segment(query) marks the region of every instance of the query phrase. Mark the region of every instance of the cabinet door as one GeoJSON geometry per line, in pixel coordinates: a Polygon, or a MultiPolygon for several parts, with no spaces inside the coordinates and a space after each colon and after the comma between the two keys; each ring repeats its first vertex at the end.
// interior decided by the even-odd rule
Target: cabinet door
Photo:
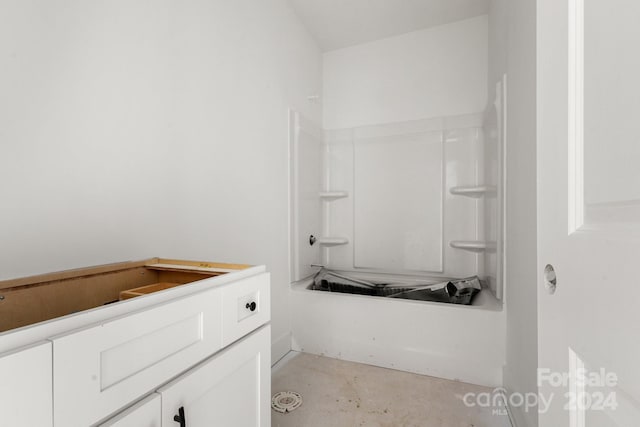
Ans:
{"type": "Polygon", "coordinates": [[[190,427],[269,427],[270,420],[270,326],[266,325],[193,369],[158,391],[162,396],[162,413],[163,427],[177,427],[181,425],[173,419],[177,415],[184,414],[185,421],[183,425],[190,427]]]}
{"type": "Polygon", "coordinates": [[[110,419],[104,423],[99,425],[99,427],[161,427],[161,399],[159,394],[154,393],[136,404],[110,419]]]}
{"type": "Polygon", "coordinates": [[[39,344],[8,353],[0,354],[0,425],[15,427],[49,427],[53,425],[52,402],[52,351],[50,342],[44,342],[39,344]]]}

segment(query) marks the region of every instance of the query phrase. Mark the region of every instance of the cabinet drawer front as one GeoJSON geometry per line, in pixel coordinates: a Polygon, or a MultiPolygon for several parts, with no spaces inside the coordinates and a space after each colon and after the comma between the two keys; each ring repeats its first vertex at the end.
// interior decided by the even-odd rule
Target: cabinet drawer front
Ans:
{"type": "Polygon", "coordinates": [[[211,289],[103,323],[53,338],[53,355],[54,421],[56,427],[88,426],[112,414],[220,349],[222,330],[221,308],[222,298],[221,289],[211,289]]]}
{"type": "Polygon", "coordinates": [[[50,342],[44,342],[8,353],[0,354],[0,425],[15,427],[49,427],[53,425],[51,380],[52,380],[51,364],[52,352],[50,342]]]}
{"type": "Polygon", "coordinates": [[[253,331],[270,320],[270,276],[267,272],[259,275],[228,285],[223,288],[223,346],[226,346],[253,331]]]}
{"type": "Polygon", "coordinates": [[[151,395],[102,424],[98,427],[161,427],[161,398],[159,394],[155,393],[151,395]]]}

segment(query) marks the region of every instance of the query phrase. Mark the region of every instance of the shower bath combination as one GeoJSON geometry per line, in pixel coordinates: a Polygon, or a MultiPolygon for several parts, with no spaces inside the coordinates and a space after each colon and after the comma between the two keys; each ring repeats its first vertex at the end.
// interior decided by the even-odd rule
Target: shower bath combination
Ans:
{"type": "Polygon", "coordinates": [[[506,330],[502,300],[502,275],[503,145],[502,129],[503,81],[496,87],[496,101],[484,112],[480,113],[338,130],[325,130],[293,111],[290,116],[290,139],[292,158],[291,202],[292,350],[489,386],[501,386],[505,353],[504,335],[506,330]],[[450,333],[441,333],[444,326],[450,333]]]}
{"type": "Polygon", "coordinates": [[[502,386],[506,327],[503,300],[506,91],[507,79],[503,69],[490,62],[502,55],[497,44],[492,44],[488,16],[482,16],[362,45],[326,52],[323,57],[322,125],[294,110],[289,115],[290,173],[290,247],[292,327],[291,346],[293,350],[488,386],[502,386]]]}

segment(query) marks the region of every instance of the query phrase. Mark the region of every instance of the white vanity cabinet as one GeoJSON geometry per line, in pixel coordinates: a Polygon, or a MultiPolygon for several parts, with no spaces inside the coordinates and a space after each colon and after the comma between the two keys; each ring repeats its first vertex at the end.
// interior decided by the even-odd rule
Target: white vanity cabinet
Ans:
{"type": "MultiPolygon", "coordinates": [[[[34,279],[17,279],[12,287],[0,281],[0,313],[4,310],[10,316],[13,304],[20,304],[21,295],[14,293],[40,286],[43,293],[81,288],[85,294],[98,293],[108,303],[92,309],[4,332],[0,336],[0,368],[3,377],[0,383],[0,409],[4,422],[13,427],[120,427],[269,426],[270,378],[270,278],[263,267],[153,259],[142,263],[129,263],[60,273],[34,279]],[[112,303],[119,296],[121,301],[112,303]]],[[[38,313],[25,316],[39,316],[50,307],[37,307],[38,313]]],[[[10,317],[4,317],[5,326],[13,321],[10,317]]],[[[75,298],[63,292],[60,297],[75,298]]]]}

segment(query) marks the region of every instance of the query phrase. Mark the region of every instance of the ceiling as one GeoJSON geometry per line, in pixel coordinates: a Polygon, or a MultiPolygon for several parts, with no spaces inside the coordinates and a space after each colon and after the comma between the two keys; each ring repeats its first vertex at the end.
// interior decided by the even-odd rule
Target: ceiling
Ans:
{"type": "Polygon", "coordinates": [[[311,33],[315,37],[323,51],[333,50],[439,25],[454,22],[488,13],[489,0],[288,0],[311,33]]]}

